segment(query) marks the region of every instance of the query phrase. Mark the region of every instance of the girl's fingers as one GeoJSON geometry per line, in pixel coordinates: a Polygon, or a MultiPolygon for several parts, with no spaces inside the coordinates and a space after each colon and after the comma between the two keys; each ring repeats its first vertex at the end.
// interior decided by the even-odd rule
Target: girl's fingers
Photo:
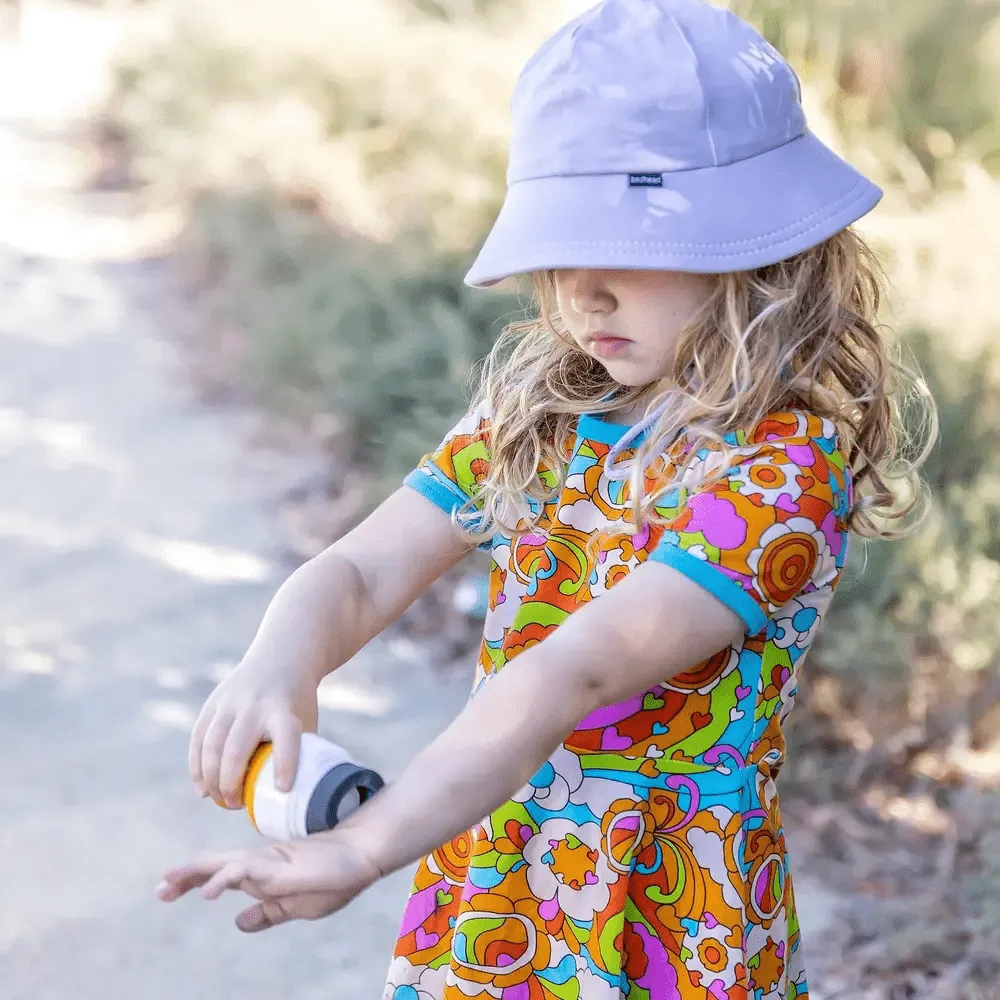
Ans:
{"type": "Polygon", "coordinates": [[[243,853],[233,853],[208,857],[169,869],[164,873],[162,881],[156,891],[158,897],[165,901],[172,901],[209,881],[216,873],[227,865],[242,858],[243,853]]]}
{"type": "Polygon", "coordinates": [[[202,887],[202,896],[207,900],[217,899],[228,889],[234,889],[240,886],[246,879],[245,865],[237,862],[226,866],[211,876],[202,887]]]}
{"type": "Polygon", "coordinates": [[[202,785],[204,792],[221,804],[222,798],[219,786],[219,780],[222,756],[230,728],[233,722],[233,715],[229,712],[217,712],[208,727],[201,747],[201,763],[202,785]]]}
{"type": "Polygon", "coordinates": [[[236,924],[239,929],[247,933],[254,933],[297,919],[316,920],[325,917],[341,909],[352,898],[350,894],[337,894],[326,892],[303,892],[268,897],[242,911],[236,918],[236,924]]]}
{"type": "Polygon", "coordinates": [[[316,920],[339,910],[361,891],[362,885],[341,885],[316,889],[317,879],[315,873],[289,877],[287,870],[289,859],[280,851],[269,849],[264,852],[237,851],[205,858],[168,870],[155,893],[162,901],[171,902],[200,886],[205,900],[216,900],[227,890],[240,890],[258,901],[242,911],[236,919],[237,928],[246,933],[254,933],[297,919],[316,920]]]}
{"type": "Polygon", "coordinates": [[[233,859],[212,874],[202,888],[202,894],[205,899],[212,900],[219,898],[226,890],[238,889],[255,898],[260,899],[263,893],[263,884],[267,883],[269,889],[271,880],[267,878],[266,863],[259,854],[250,854],[233,859]]]}
{"type": "Polygon", "coordinates": [[[236,927],[245,933],[255,933],[275,925],[265,915],[263,904],[257,903],[239,913],[235,919],[236,927]]]}
{"type": "Polygon", "coordinates": [[[176,882],[166,878],[156,887],[156,895],[162,902],[173,902],[185,895],[208,880],[209,876],[205,875],[199,878],[191,878],[176,882]]]}
{"type": "Polygon", "coordinates": [[[296,776],[302,727],[298,719],[288,710],[276,712],[269,717],[267,727],[270,738],[273,744],[273,756],[276,784],[279,791],[287,792],[291,790],[296,776]]]}
{"type": "Polygon", "coordinates": [[[201,794],[205,795],[202,771],[202,750],[205,736],[215,714],[214,710],[209,702],[201,710],[192,731],[189,743],[188,758],[190,776],[201,794]]]}
{"type": "Polygon", "coordinates": [[[290,863],[285,849],[290,845],[274,845],[261,851],[241,851],[207,858],[169,870],[156,893],[163,898],[160,890],[167,886],[173,899],[201,885],[204,898],[211,900],[217,899],[227,890],[238,889],[257,899],[312,895],[324,891],[317,888],[317,874],[313,871],[296,872],[294,863],[290,863]]]}
{"type": "Polygon", "coordinates": [[[222,798],[230,808],[239,809],[243,804],[243,782],[250,756],[259,744],[262,735],[257,719],[251,715],[238,719],[230,728],[223,748],[219,776],[219,788],[222,798]]]}
{"type": "Polygon", "coordinates": [[[155,891],[157,898],[164,902],[171,902],[175,901],[183,895],[186,890],[182,889],[170,882],[163,880],[157,887],[155,891]]]}
{"type": "Polygon", "coordinates": [[[246,933],[255,933],[288,922],[296,917],[287,909],[284,900],[263,900],[242,911],[235,919],[236,925],[240,930],[246,933]]]}

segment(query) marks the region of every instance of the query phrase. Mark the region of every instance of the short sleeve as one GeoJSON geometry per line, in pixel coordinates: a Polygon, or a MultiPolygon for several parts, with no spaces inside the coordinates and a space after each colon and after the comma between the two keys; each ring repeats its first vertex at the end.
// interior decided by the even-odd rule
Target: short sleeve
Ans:
{"type": "Polygon", "coordinates": [[[832,583],[840,572],[846,550],[846,479],[837,476],[829,439],[800,438],[760,443],[737,449],[738,462],[718,481],[706,487],[672,489],[656,506],[657,514],[668,522],[649,558],[672,566],[712,593],[742,618],[748,635],[757,635],[777,612],[804,591],[832,583]]]}
{"type": "Polygon", "coordinates": [[[420,492],[450,516],[475,496],[478,486],[487,476],[490,458],[489,446],[490,412],[486,403],[469,412],[449,431],[437,449],[424,456],[413,471],[406,476],[404,483],[420,492]]]}

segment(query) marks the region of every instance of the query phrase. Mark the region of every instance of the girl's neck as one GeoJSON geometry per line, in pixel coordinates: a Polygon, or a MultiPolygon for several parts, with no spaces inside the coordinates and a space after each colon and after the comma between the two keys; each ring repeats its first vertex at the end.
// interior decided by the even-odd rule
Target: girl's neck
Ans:
{"type": "Polygon", "coordinates": [[[624,424],[633,425],[643,419],[651,401],[662,390],[660,386],[654,386],[642,393],[642,395],[628,406],[622,409],[614,411],[613,415],[616,422],[624,424]]]}

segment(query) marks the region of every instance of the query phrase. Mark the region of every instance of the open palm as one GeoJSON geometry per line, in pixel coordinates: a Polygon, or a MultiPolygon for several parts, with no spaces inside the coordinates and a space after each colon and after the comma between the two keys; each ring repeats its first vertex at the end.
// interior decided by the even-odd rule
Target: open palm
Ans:
{"type": "Polygon", "coordinates": [[[168,870],[156,892],[161,901],[172,902],[199,886],[205,899],[215,900],[228,890],[239,890],[258,901],[237,916],[236,923],[241,931],[252,933],[298,919],[315,920],[336,912],[378,879],[382,874],[352,843],[335,831],[251,851],[243,850],[210,855],[168,870]]]}

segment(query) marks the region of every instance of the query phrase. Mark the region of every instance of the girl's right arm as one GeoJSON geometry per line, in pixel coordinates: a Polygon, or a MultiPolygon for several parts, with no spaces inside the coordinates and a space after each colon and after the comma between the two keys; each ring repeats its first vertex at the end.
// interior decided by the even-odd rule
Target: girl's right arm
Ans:
{"type": "Polygon", "coordinates": [[[431,583],[474,548],[460,537],[447,514],[416,490],[403,485],[355,529],[295,571],[278,590],[266,612],[256,636],[239,666],[218,685],[203,707],[191,736],[189,756],[190,774],[201,794],[235,809],[242,805],[242,785],[249,758],[261,741],[273,742],[277,786],[288,791],[296,773],[300,734],[317,729],[317,688],[321,679],[348,660],[397,618],[431,583]]]}

